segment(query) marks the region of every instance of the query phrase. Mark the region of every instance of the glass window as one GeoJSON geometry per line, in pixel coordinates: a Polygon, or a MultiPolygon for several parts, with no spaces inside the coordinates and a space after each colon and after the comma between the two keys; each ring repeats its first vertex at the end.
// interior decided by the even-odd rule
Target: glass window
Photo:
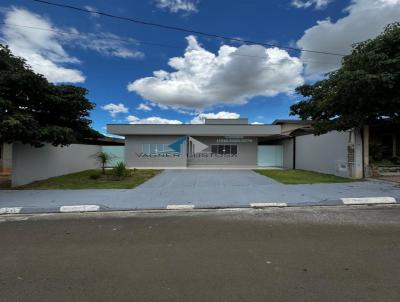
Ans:
{"type": "Polygon", "coordinates": [[[150,154],[156,154],[157,152],[157,144],[150,144],[150,154]]]}
{"type": "Polygon", "coordinates": [[[237,155],[237,145],[212,145],[211,147],[211,151],[213,154],[224,155],[237,155]]]}
{"type": "Polygon", "coordinates": [[[150,144],[142,144],[142,152],[147,155],[151,154],[150,153],[150,144]]]}
{"type": "Polygon", "coordinates": [[[231,155],[237,155],[237,145],[231,145],[231,155]]]}
{"type": "Polygon", "coordinates": [[[231,154],[231,150],[230,152],[231,149],[230,147],[232,146],[230,145],[225,145],[224,148],[224,154],[231,154]]]}

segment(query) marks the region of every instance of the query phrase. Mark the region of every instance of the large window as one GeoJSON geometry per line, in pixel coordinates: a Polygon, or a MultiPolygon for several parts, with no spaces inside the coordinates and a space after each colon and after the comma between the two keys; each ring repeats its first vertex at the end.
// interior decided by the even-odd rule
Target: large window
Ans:
{"type": "Polygon", "coordinates": [[[211,147],[211,151],[213,154],[224,155],[228,155],[233,156],[237,155],[237,145],[229,144],[225,145],[220,144],[216,145],[212,145],[211,147]]]}
{"type": "Polygon", "coordinates": [[[169,144],[142,144],[142,153],[143,153],[147,155],[161,154],[171,152],[175,152],[167,145],[169,144]]]}

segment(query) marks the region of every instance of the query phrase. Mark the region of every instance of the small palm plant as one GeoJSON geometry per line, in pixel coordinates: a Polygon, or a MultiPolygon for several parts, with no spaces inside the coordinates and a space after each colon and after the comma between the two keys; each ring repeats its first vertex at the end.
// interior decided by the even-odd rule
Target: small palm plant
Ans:
{"type": "Polygon", "coordinates": [[[101,165],[102,170],[102,174],[105,174],[105,168],[110,161],[112,160],[112,156],[108,153],[102,151],[95,154],[96,159],[101,165]]]}

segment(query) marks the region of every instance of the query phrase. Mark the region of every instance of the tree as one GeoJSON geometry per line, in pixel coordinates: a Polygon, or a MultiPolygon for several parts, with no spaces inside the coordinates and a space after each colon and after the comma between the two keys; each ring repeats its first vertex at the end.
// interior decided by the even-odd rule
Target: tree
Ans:
{"type": "Polygon", "coordinates": [[[35,73],[22,58],[14,56],[8,47],[0,44],[0,142],[12,143],[17,141],[39,147],[46,143],[50,143],[55,146],[66,145],[76,142],[83,138],[95,138],[101,135],[90,127],[89,111],[93,109],[95,105],[87,100],[86,96],[87,92],[85,88],[68,85],[55,85],[48,82],[44,76],[35,73]]]}
{"type": "Polygon", "coordinates": [[[304,120],[315,120],[314,128],[317,134],[322,134],[332,130],[344,131],[353,128],[360,128],[381,119],[389,118],[398,124],[400,120],[400,23],[394,23],[386,27],[383,33],[373,39],[353,45],[352,53],[343,58],[341,68],[328,74],[327,78],[310,85],[304,85],[296,88],[296,92],[306,98],[291,106],[291,115],[297,115],[304,120]]]}
{"type": "Polygon", "coordinates": [[[105,174],[105,168],[108,163],[112,160],[112,156],[108,153],[104,152],[99,152],[95,154],[95,156],[96,160],[100,163],[102,170],[102,174],[105,174]]]}

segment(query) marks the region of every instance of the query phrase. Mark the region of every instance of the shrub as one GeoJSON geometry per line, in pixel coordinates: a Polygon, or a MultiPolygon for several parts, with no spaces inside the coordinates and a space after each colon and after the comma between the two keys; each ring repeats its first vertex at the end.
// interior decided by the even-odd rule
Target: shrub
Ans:
{"type": "Polygon", "coordinates": [[[116,166],[114,166],[112,171],[113,175],[117,177],[117,178],[121,180],[129,175],[129,171],[124,163],[124,162],[121,161],[117,163],[116,166]]]}
{"type": "Polygon", "coordinates": [[[101,176],[101,175],[100,171],[94,171],[90,173],[89,178],[94,180],[98,180],[101,176]]]}
{"type": "Polygon", "coordinates": [[[113,157],[109,154],[105,152],[99,152],[94,155],[94,156],[96,159],[100,164],[102,169],[102,173],[105,174],[105,168],[107,164],[111,161],[113,157]]]}

